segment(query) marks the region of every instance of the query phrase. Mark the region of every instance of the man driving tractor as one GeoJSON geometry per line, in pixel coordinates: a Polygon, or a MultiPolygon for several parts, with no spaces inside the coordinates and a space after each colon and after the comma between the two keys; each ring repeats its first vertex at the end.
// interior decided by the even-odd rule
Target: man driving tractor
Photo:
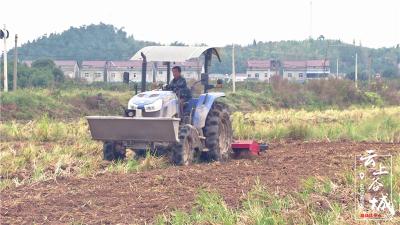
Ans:
{"type": "Polygon", "coordinates": [[[191,98],[191,94],[190,91],[187,86],[186,80],[181,74],[181,67],[177,66],[174,66],[172,69],[173,77],[174,77],[172,81],[166,86],[166,90],[169,90],[175,92],[180,99],[187,99],[191,98]]]}
{"type": "Polygon", "coordinates": [[[167,85],[165,89],[168,90],[175,92],[179,99],[180,103],[180,109],[181,115],[183,112],[184,103],[186,102],[192,97],[190,89],[187,86],[186,80],[181,74],[181,67],[179,66],[174,66],[172,69],[173,77],[174,77],[172,81],[167,85]]]}

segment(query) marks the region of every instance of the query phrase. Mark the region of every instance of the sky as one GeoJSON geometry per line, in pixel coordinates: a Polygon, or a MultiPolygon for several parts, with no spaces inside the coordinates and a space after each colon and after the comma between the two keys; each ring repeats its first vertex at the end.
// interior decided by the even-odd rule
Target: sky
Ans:
{"type": "Polygon", "coordinates": [[[258,41],[302,40],[311,37],[316,38],[320,35],[330,39],[340,39],[348,43],[355,42],[364,46],[376,48],[383,47],[392,47],[400,43],[400,0],[258,0],[124,0],[96,0],[4,0],[0,16],[0,26],[6,25],[12,37],[17,33],[21,44],[46,34],[62,32],[72,26],[77,27],[84,25],[103,23],[115,25],[119,28],[123,27],[126,32],[133,35],[135,39],[159,42],[165,44],[177,41],[192,45],[204,43],[210,46],[223,46],[234,43],[244,45],[252,43],[254,39],[258,41]]]}

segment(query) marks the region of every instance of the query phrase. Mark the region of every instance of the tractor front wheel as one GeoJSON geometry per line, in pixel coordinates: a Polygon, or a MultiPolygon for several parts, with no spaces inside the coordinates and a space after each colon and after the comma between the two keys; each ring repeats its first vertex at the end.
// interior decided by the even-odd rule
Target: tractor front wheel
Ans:
{"type": "Polygon", "coordinates": [[[126,155],[126,150],[124,146],[123,146],[121,142],[113,141],[105,141],[103,145],[103,159],[109,161],[117,160],[121,160],[125,159],[126,155]]]}
{"type": "Polygon", "coordinates": [[[195,161],[197,158],[197,154],[200,150],[199,149],[199,143],[200,143],[198,134],[196,129],[191,125],[188,124],[180,126],[179,131],[178,137],[180,141],[172,146],[172,151],[171,160],[173,164],[178,165],[188,165],[195,161]]]}

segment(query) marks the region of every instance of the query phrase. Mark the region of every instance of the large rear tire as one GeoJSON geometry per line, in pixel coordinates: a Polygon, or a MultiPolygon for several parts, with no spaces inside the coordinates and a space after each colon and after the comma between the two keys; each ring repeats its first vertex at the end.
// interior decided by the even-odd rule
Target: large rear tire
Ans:
{"type": "Polygon", "coordinates": [[[200,150],[199,149],[199,139],[198,134],[194,127],[191,125],[188,124],[180,126],[179,130],[178,139],[179,137],[179,142],[173,145],[172,148],[171,160],[173,164],[178,165],[188,165],[192,163],[197,160],[197,154],[200,150]]]}
{"type": "Polygon", "coordinates": [[[228,159],[232,153],[231,146],[233,135],[232,127],[230,119],[230,113],[228,109],[228,106],[220,102],[214,102],[214,103],[206,119],[206,123],[203,131],[206,138],[205,141],[205,145],[208,150],[208,159],[215,161],[223,161],[228,159]]]}
{"type": "Polygon", "coordinates": [[[108,161],[121,160],[125,159],[126,155],[126,150],[123,146],[121,142],[113,141],[105,141],[103,145],[103,159],[108,161]]]}

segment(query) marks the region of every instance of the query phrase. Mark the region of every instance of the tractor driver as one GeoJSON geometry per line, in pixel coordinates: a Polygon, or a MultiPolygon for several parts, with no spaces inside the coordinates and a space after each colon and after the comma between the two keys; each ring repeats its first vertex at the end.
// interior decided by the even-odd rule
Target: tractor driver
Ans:
{"type": "Polygon", "coordinates": [[[174,77],[172,81],[171,81],[169,85],[167,85],[165,89],[168,90],[175,92],[179,99],[179,105],[180,115],[183,115],[185,106],[189,99],[192,97],[190,89],[187,87],[186,80],[182,75],[181,77],[181,67],[175,65],[172,69],[173,77],[174,77]]]}
{"type": "Polygon", "coordinates": [[[181,76],[181,67],[177,66],[174,66],[172,69],[173,77],[174,77],[170,84],[166,86],[166,90],[168,90],[172,91],[176,93],[179,99],[183,100],[183,102],[184,102],[191,98],[191,93],[187,86],[185,78],[181,76]]]}

